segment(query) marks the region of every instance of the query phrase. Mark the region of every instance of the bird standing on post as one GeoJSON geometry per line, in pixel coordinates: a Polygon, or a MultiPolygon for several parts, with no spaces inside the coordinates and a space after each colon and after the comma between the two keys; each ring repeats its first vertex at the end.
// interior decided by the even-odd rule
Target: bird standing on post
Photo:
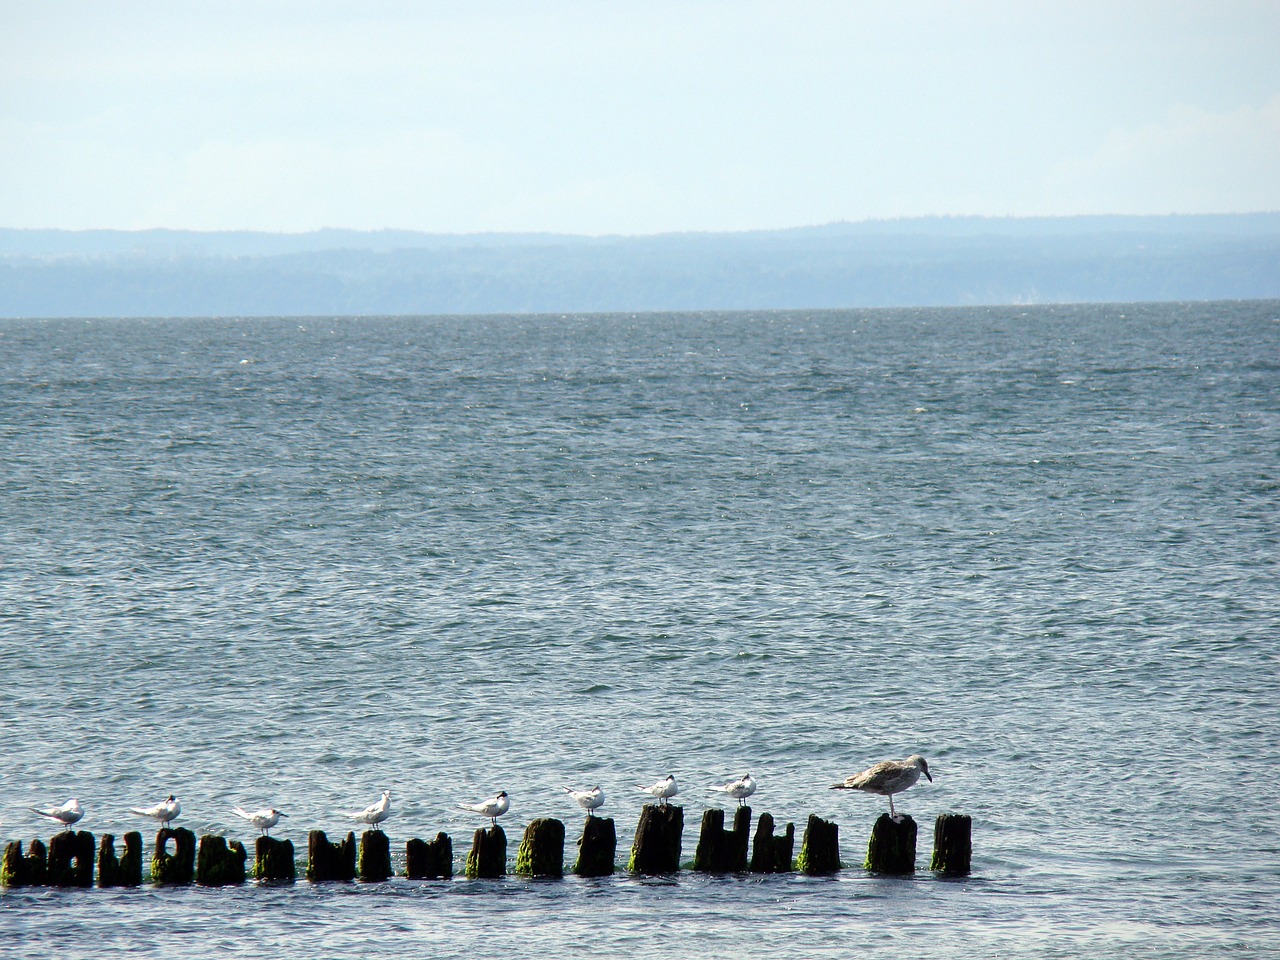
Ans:
{"type": "Polygon", "coordinates": [[[509,800],[506,791],[501,791],[492,798],[475,804],[458,804],[459,808],[490,818],[492,826],[496,827],[497,818],[507,812],[509,808],[509,800]]]}
{"type": "Polygon", "coordinates": [[[379,800],[362,811],[344,814],[359,822],[374,826],[388,819],[391,814],[391,791],[385,790],[379,800]]]}
{"type": "Polygon", "coordinates": [[[746,798],[752,795],[756,789],[756,782],[749,773],[738,779],[720,786],[709,787],[710,792],[722,792],[738,801],[739,806],[745,805],[746,798]]]}
{"type": "Polygon", "coordinates": [[[31,807],[31,811],[45,818],[61,824],[68,830],[83,817],[83,810],[77,798],[68,799],[64,804],[47,809],[42,809],[31,807]]]}
{"type": "Polygon", "coordinates": [[[277,824],[279,820],[288,815],[274,808],[269,808],[251,812],[237,806],[232,809],[234,813],[248,821],[261,830],[264,836],[269,836],[269,829],[277,824]]]}
{"type": "Polygon", "coordinates": [[[562,788],[587,812],[588,817],[593,816],[593,811],[604,803],[605,796],[600,786],[597,785],[588,790],[577,790],[567,787],[562,788]]]}
{"type": "Polygon", "coordinates": [[[665,806],[668,798],[676,795],[679,791],[674,775],[669,775],[664,779],[649,786],[638,786],[637,789],[647,793],[658,799],[660,804],[665,806]]]}
{"type": "Polygon", "coordinates": [[[892,796],[914,786],[922,773],[932,783],[932,778],[925,758],[919,755],[913,755],[902,761],[883,761],[859,773],[846,778],[843,782],[831,785],[831,789],[850,789],[887,796],[889,800],[891,818],[896,822],[901,819],[894,809],[892,796]]]}
{"type": "Polygon", "coordinates": [[[167,799],[149,808],[130,808],[130,812],[140,816],[152,818],[159,822],[163,828],[168,828],[171,821],[177,818],[181,812],[181,806],[174,795],[170,795],[167,799]]]}

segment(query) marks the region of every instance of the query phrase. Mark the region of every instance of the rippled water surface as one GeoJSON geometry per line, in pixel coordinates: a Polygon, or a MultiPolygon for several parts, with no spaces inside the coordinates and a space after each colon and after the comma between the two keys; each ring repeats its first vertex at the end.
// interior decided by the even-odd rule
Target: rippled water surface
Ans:
{"type": "Polygon", "coordinates": [[[1196,957],[1280,952],[1280,580],[1280,303],[901,311],[546,317],[0,322],[0,836],[27,840],[50,832],[26,807],[78,795],[97,834],[142,827],[126,810],[177,792],[188,828],[249,838],[228,808],[274,804],[291,814],[275,832],[304,847],[307,829],[346,830],[342,814],[393,790],[392,848],[445,829],[462,857],[478,822],[454,803],[509,791],[508,837],[538,815],[579,823],[560,786],[602,784],[626,854],[643,797],[632,787],[674,772],[683,785],[688,858],[710,785],[749,771],[761,782],[753,807],[801,825],[810,812],[838,821],[847,869],[834,880],[776,877],[418,883],[224,890],[11,890],[0,894],[0,931],[12,956],[321,956],[638,955],[660,942],[679,955],[892,956],[1196,957]],[[870,877],[857,867],[882,799],[825,789],[871,761],[925,754],[935,775],[898,801],[921,825],[920,874],[910,880],[870,877]],[[974,815],[974,876],[960,883],[926,873],[933,817],[945,811],[974,815]]]}

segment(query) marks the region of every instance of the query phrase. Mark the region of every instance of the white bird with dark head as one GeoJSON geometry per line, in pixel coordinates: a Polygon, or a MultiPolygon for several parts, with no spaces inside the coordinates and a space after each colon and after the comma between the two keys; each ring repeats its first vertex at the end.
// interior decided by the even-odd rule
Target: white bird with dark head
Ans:
{"type": "Polygon", "coordinates": [[[669,775],[664,779],[649,786],[637,786],[640,791],[645,792],[658,799],[661,805],[665,805],[668,798],[675,796],[679,791],[674,775],[669,775]]]}
{"type": "Polygon", "coordinates": [[[509,801],[508,794],[504,791],[500,791],[493,798],[474,804],[458,804],[459,808],[472,812],[491,819],[492,826],[496,826],[496,820],[509,810],[509,801]]]}
{"type": "Polygon", "coordinates": [[[45,809],[30,807],[31,811],[52,821],[62,824],[64,828],[69,830],[72,825],[83,818],[83,809],[77,798],[71,798],[61,805],[45,809]]]}
{"type": "Polygon", "coordinates": [[[605,796],[601,786],[597,785],[587,790],[575,790],[568,787],[564,787],[565,792],[575,800],[587,813],[588,817],[593,816],[593,811],[604,804],[605,796]]]}
{"type": "Polygon", "coordinates": [[[383,822],[391,816],[391,794],[389,790],[385,790],[378,801],[359,812],[346,813],[345,815],[356,821],[370,825],[376,825],[383,822]]]}
{"type": "Polygon", "coordinates": [[[859,773],[846,778],[843,782],[832,785],[831,789],[849,789],[886,796],[889,800],[891,817],[896,822],[902,818],[897,815],[893,805],[893,795],[904,791],[914,785],[922,774],[932,783],[932,779],[926,759],[916,753],[902,761],[883,761],[859,773]]]}
{"type": "Polygon", "coordinates": [[[720,786],[714,786],[708,789],[713,792],[722,792],[737,800],[740,806],[745,804],[746,798],[754,794],[757,784],[749,773],[738,779],[720,786]]]}
{"type": "Polygon", "coordinates": [[[130,812],[140,816],[152,818],[159,822],[165,828],[181,814],[181,805],[174,795],[170,795],[167,799],[149,808],[130,808],[130,812]]]}
{"type": "Polygon", "coordinates": [[[253,811],[247,811],[237,806],[232,809],[235,814],[248,821],[261,830],[264,836],[269,836],[269,830],[278,823],[280,819],[288,815],[274,808],[270,808],[253,811]]]}

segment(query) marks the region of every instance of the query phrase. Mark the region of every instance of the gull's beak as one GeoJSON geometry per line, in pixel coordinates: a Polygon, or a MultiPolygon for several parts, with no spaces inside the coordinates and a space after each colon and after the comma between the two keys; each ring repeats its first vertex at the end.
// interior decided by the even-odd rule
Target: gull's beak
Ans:
{"type": "Polygon", "coordinates": [[[929,781],[932,782],[932,777],[928,770],[923,770],[924,774],[929,781]]]}

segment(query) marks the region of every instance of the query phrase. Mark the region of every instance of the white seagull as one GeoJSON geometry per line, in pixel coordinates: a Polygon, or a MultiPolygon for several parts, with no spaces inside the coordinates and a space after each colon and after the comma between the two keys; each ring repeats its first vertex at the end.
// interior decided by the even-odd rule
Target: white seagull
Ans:
{"type": "Polygon", "coordinates": [[[491,798],[475,804],[458,804],[459,808],[472,812],[491,819],[492,825],[496,827],[496,819],[508,811],[509,807],[508,793],[501,791],[491,798]]]}
{"type": "Polygon", "coordinates": [[[756,789],[756,782],[749,773],[738,779],[720,786],[714,786],[708,789],[713,792],[722,792],[737,800],[740,805],[744,805],[746,798],[752,795],[756,789]]]}
{"type": "Polygon", "coordinates": [[[587,813],[588,817],[593,816],[593,811],[604,803],[605,796],[601,786],[597,785],[588,790],[575,790],[568,787],[564,787],[565,792],[571,796],[587,813]]]}
{"type": "Polygon", "coordinates": [[[859,773],[846,778],[843,782],[832,785],[831,789],[850,789],[887,796],[889,800],[891,817],[895,822],[901,819],[894,810],[892,796],[914,786],[922,773],[932,783],[926,759],[919,755],[913,755],[902,761],[883,761],[859,773]]]}
{"type": "Polygon", "coordinates": [[[69,830],[73,824],[82,819],[83,815],[83,810],[77,798],[68,799],[64,804],[47,809],[42,809],[31,807],[31,811],[52,821],[60,823],[69,830]]]}
{"type": "Polygon", "coordinates": [[[640,786],[636,788],[659,799],[661,805],[665,805],[668,798],[674,796],[679,792],[674,775],[669,775],[664,779],[649,786],[640,786]]]}
{"type": "Polygon", "coordinates": [[[288,817],[286,814],[274,808],[270,808],[253,811],[247,811],[238,806],[232,808],[235,814],[248,821],[261,830],[264,836],[269,836],[269,829],[277,824],[282,817],[288,817]]]}
{"type": "Polygon", "coordinates": [[[346,813],[345,815],[359,822],[371,825],[376,825],[388,819],[391,814],[391,791],[385,790],[378,801],[359,812],[346,813]]]}
{"type": "Polygon", "coordinates": [[[140,816],[148,817],[157,820],[163,827],[167,828],[171,821],[177,818],[181,811],[181,807],[174,795],[170,795],[167,799],[149,808],[130,808],[130,812],[140,816]]]}

